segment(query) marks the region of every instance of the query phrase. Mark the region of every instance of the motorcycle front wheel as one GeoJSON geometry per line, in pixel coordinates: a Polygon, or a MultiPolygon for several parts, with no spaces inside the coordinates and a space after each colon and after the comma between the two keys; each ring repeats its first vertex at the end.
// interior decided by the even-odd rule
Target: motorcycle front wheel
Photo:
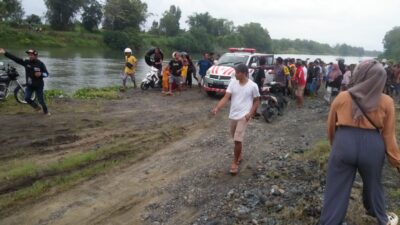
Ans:
{"type": "Polygon", "coordinates": [[[150,87],[149,86],[146,82],[142,82],[140,86],[142,90],[146,90],[150,87]]]}
{"type": "Polygon", "coordinates": [[[8,88],[5,88],[4,93],[0,93],[0,101],[5,101],[8,97],[9,93],[8,88]]]}
{"type": "MultiPolygon", "coordinates": [[[[22,84],[23,89],[19,86],[17,86],[14,90],[14,96],[17,102],[23,104],[27,104],[27,102],[25,100],[25,91],[26,85],[24,84],[22,84]]],[[[34,101],[35,101],[36,97],[36,93],[34,91],[31,96],[31,100],[34,101]]]]}
{"type": "Polygon", "coordinates": [[[271,112],[268,106],[264,108],[263,108],[261,113],[263,117],[267,123],[271,123],[273,119],[272,116],[271,112]]]}

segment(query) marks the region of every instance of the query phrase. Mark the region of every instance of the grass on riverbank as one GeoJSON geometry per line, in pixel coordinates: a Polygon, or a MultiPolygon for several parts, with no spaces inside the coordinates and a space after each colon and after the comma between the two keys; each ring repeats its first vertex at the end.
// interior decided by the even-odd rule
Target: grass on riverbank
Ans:
{"type": "Polygon", "coordinates": [[[118,86],[112,86],[114,87],[94,88],[83,88],[76,91],[72,96],[73,98],[78,99],[105,99],[110,100],[115,99],[119,99],[123,98],[120,91],[120,87],[118,86]]]}
{"type": "Polygon", "coordinates": [[[45,29],[45,30],[41,32],[37,32],[26,28],[11,28],[10,26],[0,23],[0,43],[5,46],[1,46],[9,48],[12,47],[33,47],[37,48],[44,47],[54,47],[59,48],[72,47],[95,48],[104,47],[103,37],[101,33],[91,33],[83,30],[67,32],[65,31],[62,32],[49,30],[45,29]]]}

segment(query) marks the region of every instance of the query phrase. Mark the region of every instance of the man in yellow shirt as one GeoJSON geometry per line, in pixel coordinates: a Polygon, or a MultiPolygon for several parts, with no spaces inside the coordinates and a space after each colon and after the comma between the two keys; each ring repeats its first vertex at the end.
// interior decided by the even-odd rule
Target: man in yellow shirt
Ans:
{"type": "Polygon", "coordinates": [[[137,60],[132,54],[132,50],[130,48],[126,48],[124,51],[125,57],[125,63],[124,70],[122,78],[123,82],[123,90],[127,89],[126,88],[126,81],[128,77],[130,77],[134,85],[134,88],[136,88],[135,73],[136,72],[137,60]]]}

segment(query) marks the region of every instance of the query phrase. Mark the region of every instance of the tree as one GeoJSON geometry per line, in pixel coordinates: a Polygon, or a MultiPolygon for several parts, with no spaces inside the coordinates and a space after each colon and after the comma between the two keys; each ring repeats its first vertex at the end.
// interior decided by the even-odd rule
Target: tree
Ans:
{"type": "Polygon", "coordinates": [[[383,40],[384,50],[383,57],[384,57],[400,61],[400,28],[398,25],[391,30],[387,32],[383,40]]]}
{"type": "Polygon", "coordinates": [[[238,27],[238,31],[239,33],[242,37],[245,45],[244,47],[255,48],[260,51],[270,52],[272,49],[271,39],[267,30],[262,27],[259,23],[249,23],[238,27]]]}
{"type": "Polygon", "coordinates": [[[93,31],[93,30],[98,28],[98,26],[101,22],[103,14],[102,9],[102,5],[96,0],[89,0],[86,5],[83,6],[82,23],[84,28],[89,31],[93,31]]]}
{"type": "Polygon", "coordinates": [[[121,50],[121,52],[124,48],[129,47],[136,49],[140,49],[143,43],[138,31],[110,31],[106,30],[103,35],[104,43],[111,48],[117,50],[121,50]]]}
{"type": "Polygon", "coordinates": [[[136,30],[140,30],[140,25],[146,21],[147,13],[147,4],[142,2],[139,0],[107,0],[104,9],[104,20],[103,25],[105,29],[110,30],[123,30],[128,28],[132,28],[136,30]]]}
{"type": "Polygon", "coordinates": [[[76,14],[84,4],[86,0],[45,0],[45,3],[48,9],[46,15],[47,18],[52,28],[58,30],[67,30],[72,28],[73,26],[73,20],[76,14]]]}
{"type": "Polygon", "coordinates": [[[171,5],[169,11],[165,11],[162,18],[160,19],[160,23],[159,28],[160,32],[168,36],[173,36],[177,35],[180,31],[180,25],[179,21],[181,17],[182,12],[181,12],[180,8],[173,5],[171,5]]]}
{"type": "Polygon", "coordinates": [[[24,11],[21,5],[21,1],[19,0],[0,0],[0,21],[5,21],[9,22],[20,23],[21,22],[24,15],[24,11]]]}
{"type": "Polygon", "coordinates": [[[207,33],[214,36],[218,36],[227,35],[233,32],[234,30],[233,22],[229,21],[225,19],[218,19],[214,18],[207,12],[205,13],[196,13],[191,16],[188,17],[188,19],[187,23],[189,24],[190,28],[190,29],[203,27],[204,28],[205,28],[207,33]]]}
{"type": "Polygon", "coordinates": [[[152,24],[151,29],[150,27],[149,33],[153,34],[157,34],[156,35],[160,33],[159,27],[159,23],[157,21],[153,21],[152,24]]]}
{"type": "Polygon", "coordinates": [[[28,16],[27,16],[25,20],[26,22],[27,23],[31,25],[40,25],[42,24],[42,20],[41,19],[38,15],[32,14],[28,16]]]}

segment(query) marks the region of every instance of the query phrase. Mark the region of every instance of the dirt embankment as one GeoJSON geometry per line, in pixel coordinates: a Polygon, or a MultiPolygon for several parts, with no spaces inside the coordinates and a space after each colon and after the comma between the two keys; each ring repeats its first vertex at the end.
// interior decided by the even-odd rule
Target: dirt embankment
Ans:
{"type": "MultiPolygon", "coordinates": [[[[228,131],[227,108],[215,117],[209,117],[209,111],[218,99],[211,99],[194,89],[173,97],[161,97],[158,92],[128,91],[127,99],[111,101],[89,101],[59,100],[50,105],[54,116],[46,117],[30,113],[2,113],[0,140],[3,144],[0,153],[1,169],[6,171],[10,168],[30,163],[37,173],[17,176],[21,172],[0,173],[0,201],[6,202],[21,191],[43,181],[52,181],[56,177],[69,177],[76,173],[84,174],[78,179],[67,182],[51,183],[35,196],[23,195],[7,205],[3,203],[0,224],[32,224],[36,225],[57,224],[243,224],[316,224],[320,213],[325,179],[323,157],[317,153],[308,154],[315,144],[325,146],[325,124],[328,108],[319,98],[307,99],[305,108],[297,110],[292,101],[284,115],[270,125],[260,119],[251,121],[244,142],[244,160],[240,167],[239,175],[232,177],[228,172],[232,156],[232,143],[228,131]],[[83,173],[87,169],[93,173],[83,173]]],[[[360,216],[361,210],[358,196],[361,184],[357,182],[348,218],[349,224],[376,224],[369,218],[360,216]]],[[[386,168],[384,181],[388,192],[397,187],[400,183],[392,170],[386,168]]],[[[399,199],[389,198],[389,209],[395,209],[399,206],[399,199]]]]}

